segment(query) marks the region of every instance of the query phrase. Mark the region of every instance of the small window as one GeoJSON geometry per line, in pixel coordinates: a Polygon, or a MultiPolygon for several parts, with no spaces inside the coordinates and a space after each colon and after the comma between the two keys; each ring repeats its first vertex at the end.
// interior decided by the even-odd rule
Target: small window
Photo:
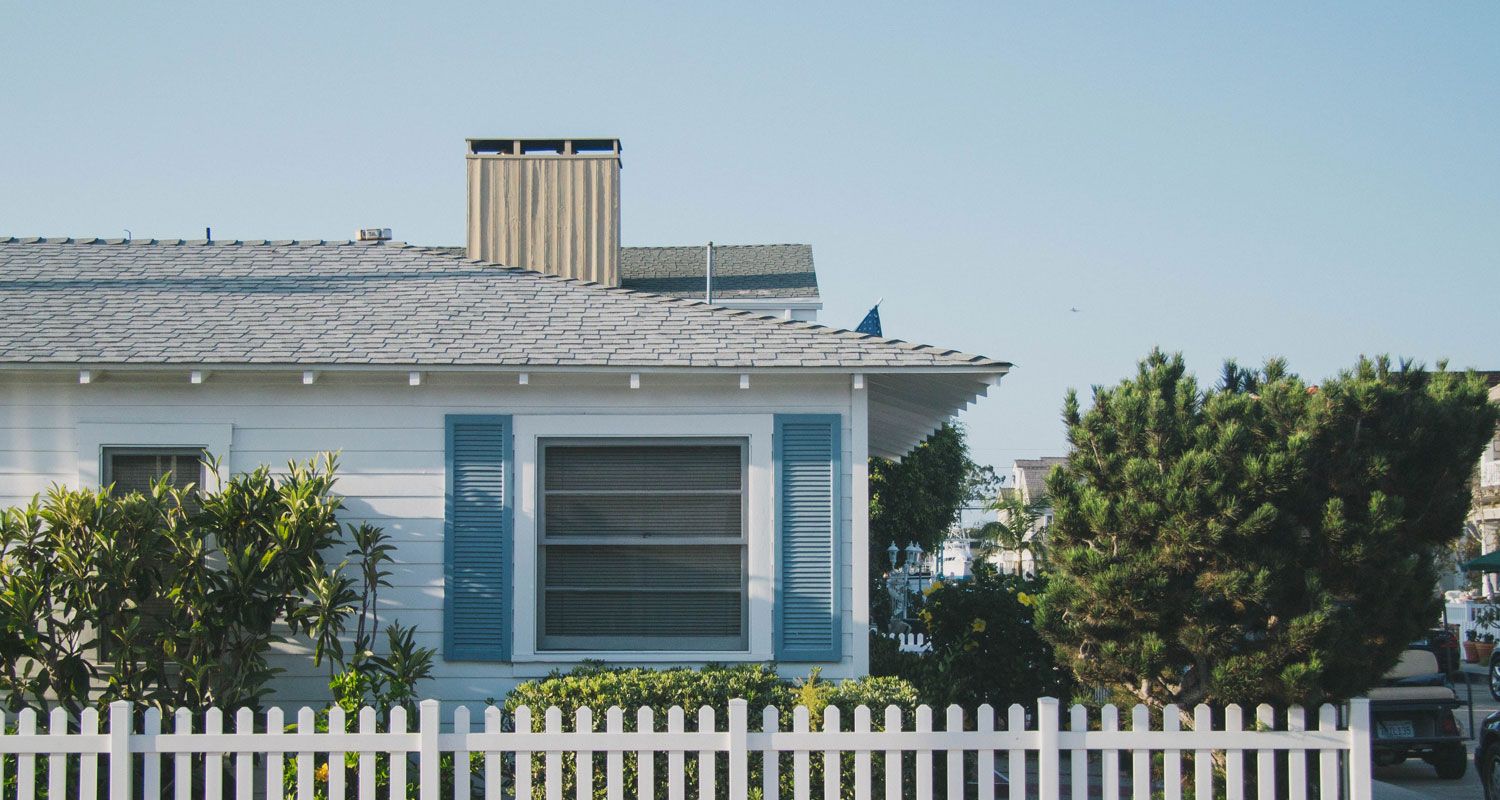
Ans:
{"type": "Polygon", "coordinates": [[[103,485],[114,484],[116,496],[137,492],[148,493],[153,482],[169,474],[172,486],[182,490],[189,485],[202,486],[204,451],[199,448],[106,448],[104,452],[103,485]]]}
{"type": "Polygon", "coordinates": [[[542,497],[539,530],[539,648],[543,650],[745,650],[746,644],[745,441],[669,439],[610,442],[543,440],[539,452],[542,497]]]}

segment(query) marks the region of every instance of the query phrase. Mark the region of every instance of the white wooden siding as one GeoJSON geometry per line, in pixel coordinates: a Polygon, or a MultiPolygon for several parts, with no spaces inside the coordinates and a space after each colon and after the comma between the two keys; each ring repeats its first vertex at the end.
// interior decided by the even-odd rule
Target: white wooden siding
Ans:
{"type": "MultiPolygon", "coordinates": [[[[418,627],[417,642],[441,649],[443,590],[444,417],[448,414],[553,414],[750,415],[838,413],[843,417],[842,553],[843,660],[823,667],[825,677],[855,676],[867,670],[867,612],[854,600],[864,595],[854,566],[863,564],[866,517],[852,511],[867,495],[852,486],[852,465],[864,463],[866,436],[852,434],[852,393],[846,376],[755,375],[748,390],[739,390],[737,374],[687,376],[643,375],[641,389],[630,390],[625,375],[531,375],[530,385],[518,386],[514,374],[492,376],[427,373],[422,387],[407,386],[405,374],[321,375],[316,385],[301,385],[299,373],[212,373],[202,385],[190,385],[186,373],[148,376],[107,372],[90,385],[78,385],[75,373],[0,373],[0,504],[23,504],[55,483],[77,484],[81,460],[99,456],[81,452],[80,423],[231,424],[232,444],[226,459],[229,471],[242,472],[266,463],[279,471],[290,459],[302,460],[324,450],[340,451],[340,491],[346,498],[342,522],[368,522],[386,529],[397,547],[391,587],[381,591],[382,624],[395,620],[418,627]]],[[[439,658],[434,682],[422,694],[442,700],[474,703],[503,696],[516,680],[543,675],[563,662],[508,664],[447,663],[439,658]]],[[[287,669],[277,686],[279,703],[325,701],[327,670],[312,667],[304,643],[280,645],[274,664],[287,669]]]]}

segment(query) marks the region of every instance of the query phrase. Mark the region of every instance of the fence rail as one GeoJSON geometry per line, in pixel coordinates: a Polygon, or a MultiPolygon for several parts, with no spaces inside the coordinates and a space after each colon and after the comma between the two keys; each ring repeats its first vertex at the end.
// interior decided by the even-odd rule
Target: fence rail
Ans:
{"type": "Polygon", "coordinates": [[[610,707],[599,720],[585,707],[565,727],[562,711],[549,707],[537,721],[529,708],[507,715],[490,706],[476,719],[461,705],[446,716],[437,701],[421,702],[415,730],[410,730],[405,709],[393,708],[383,726],[369,707],[358,712],[353,731],[342,709],[301,709],[290,727],[280,709],[236,711],[230,731],[224,712],[178,710],[168,722],[154,708],[138,714],[128,703],[112,703],[105,732],[93,708],[71,720],[61,708],[50,711],[45,732],[34,709],[0,721],[0,786],[6,799],[90,800],[266,798],[486,798],[728,798],[873,798],[1053,800],[1180,798],[1368,800],[1372,796],[1369,701],[1351,701],[1346,716],[1327,704],[1311,715],[1301,708],[1258,707],[1250,721],[1238,706],[1155,713],[1137,705],[1123,726],[1118,708],[1106,705],[1096,717],[1081,705],[1068,709],[1065,725],[1059,701],[1043,698],[1031,709],[1011,705],[1002,719],[988,705],[969,711],[950,705],[938,728],[933,710],[922,705],[909,720],[894,706],[876,714],[861,705],[848,719],[832,706],[815,719],[807,708],[763,710],[754,726],[745,700],[731,700],[726,720],[700,708],[691,727],[684,709],[670,708],[662,725],[648,707],[631,714],[610,707]]]}

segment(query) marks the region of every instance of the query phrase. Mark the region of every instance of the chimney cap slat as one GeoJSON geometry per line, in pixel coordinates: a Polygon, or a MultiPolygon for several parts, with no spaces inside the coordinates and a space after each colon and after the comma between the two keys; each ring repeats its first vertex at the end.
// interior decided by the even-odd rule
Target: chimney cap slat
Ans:
{"type": "Polygon", "coordinates": [[[558,156],[605,155],[618,157],[621,152],[620,140],[611,138],[543,137],[495,137],[466,139],[469,155],[510,156],[558,156]]]}

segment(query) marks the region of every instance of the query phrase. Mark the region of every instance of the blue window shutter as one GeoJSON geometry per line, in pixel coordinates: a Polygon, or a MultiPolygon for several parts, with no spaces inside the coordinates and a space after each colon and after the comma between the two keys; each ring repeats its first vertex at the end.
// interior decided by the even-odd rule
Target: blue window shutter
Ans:
{"type": "Polygon", "coordinates": [[[509,416],[475,415],[448,415],[446,423],[444,656],[455,661],[505,661],[510,659],[512,602],[511,593],[512,508],[511,487],[511,422],[509,416]]]}
{"type": "Polygon", "coordinates": [[[837,415],[776,415],[773,447],[776,473],[777,505],[778,575],[775,613],[776,625],[776,658],[780,661],[838,661],[841,657],[840,547],[841,533],[840,487],[841,483],[841,418],[837,415]]]}

